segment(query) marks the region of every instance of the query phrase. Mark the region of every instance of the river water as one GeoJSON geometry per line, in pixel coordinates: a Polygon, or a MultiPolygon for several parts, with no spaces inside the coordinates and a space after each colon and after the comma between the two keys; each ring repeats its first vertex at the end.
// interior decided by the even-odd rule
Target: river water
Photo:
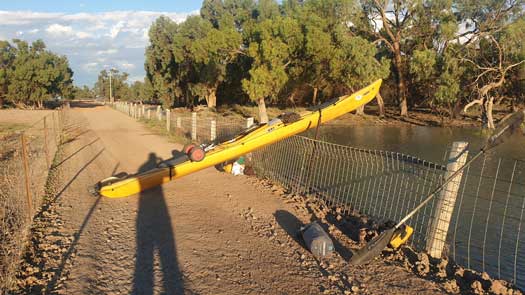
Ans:
{"type": "MultiPolygon", "coordinates": [[[[382,150],[398,152],[418,157],[433,162],[443,162],[445,153],[449,150],[453,141],[468,141],[471,153],[478,151],[487,137],[480,129],[472,128],[447,128],[412,126],[355,126],[333,125],[326,125],[319,128],[318,139],[338,144],[361,148],[382,150]]],[[[517,159],[525,159],[525,136],[512,136],[507,142],[494,149],[492,153],[493,157],[501,157],[517,159]]],[[[311,129],[306,136],[313,138],[315,131],[311,129]]]]}
{"type": "MultiPolygon", "coordinates": [[[[474,163],[464,175],[456,203],[447,239],[447,253],[460,264],[481,271],[486,271],[493,277],[514,281],[521,288],[525,288],[525,249],[525,200],[525,136],[514,135],[504,143],[494,149],[485,157],[474,163]]],[[[332,143],[366,149],[382,150],[402,153],[437,163],[446,164],[447,154],[453,141],[468,141],[470,157],[478,152],[488,135],[477,128],[446,128],[411,126],[356,126],[324,125],[319,130],[318,139],[332,143]]],[[[304,135],[314,138],[315,130],[311,130],[304,135]]]]}

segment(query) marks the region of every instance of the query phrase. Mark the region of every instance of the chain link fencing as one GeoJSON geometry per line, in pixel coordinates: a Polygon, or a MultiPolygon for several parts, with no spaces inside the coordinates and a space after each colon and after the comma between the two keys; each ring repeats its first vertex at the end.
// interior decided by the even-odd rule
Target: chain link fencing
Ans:
{"type": "Polygon", "coordinates": [[[61,134],[64,118],[63,111],[55,111],[38,121],[25,130],[0,136],[1,143],[0,148],[0,290],[8,290],[15,285],[14,277],[33,218],[41,206],[44,199],[48,173],[53,164],[53,160],[61,142],[61,134]]]}

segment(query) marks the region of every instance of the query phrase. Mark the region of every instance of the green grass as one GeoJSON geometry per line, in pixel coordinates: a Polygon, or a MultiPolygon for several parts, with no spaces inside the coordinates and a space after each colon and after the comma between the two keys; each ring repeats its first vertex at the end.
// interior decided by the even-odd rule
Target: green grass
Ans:
{"type": "MultiPolygon", "coordinates": [[[[167,137],[169,142],[179,143],[182,144],[186,144],[192,141],[179,132],[171,130],[169,133],[166,129],[166,122],[163,120],[161,121],[153,119],[151,120],[144,119],[140,119],[140,122],[143,123],[146,128],[156,134],[167,137]]],[[[175,129],[173,125],[171,129],[175,129]]]]}

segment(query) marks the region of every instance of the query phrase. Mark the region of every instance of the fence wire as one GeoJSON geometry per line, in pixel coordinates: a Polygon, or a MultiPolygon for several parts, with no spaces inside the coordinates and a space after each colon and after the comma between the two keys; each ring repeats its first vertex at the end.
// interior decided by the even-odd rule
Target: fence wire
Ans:
{"type": "MultiPolygon", "coordinates": [[[[319,198],[331,206],[341,207],[345,213],[355,210],[370,216],[380,217],[384,220],[399,220],[420,203],[428,192],[442,181],[442,176],[446,168],[441,165],[429,162],[407,155],[384,151],[359,149],[315,140],[300,136],[294,136],[255,152],[253,156],[257,175],[275,180],[294,192],[319,198]]],[[[408,221],[418,233],[411,242],[419,248],[425,245],[428,228],[433,206],[427,206],[408,221]]]]}
{"type": "Polygon", "coordinates": [[[35,213],[42,204],[48,173],[59,144],[63,118],[62,111],[57,111],[50,114],[35,123],[30,127],[20,132],[8,134],[0,138],[2,142],[0,146],[0,291],[9,289],[14,286],[14,275],[32,219],[35,213]]]}
{"type": "MultiPolygon", "coordinates": [[[[316,140],[300,136],[295,136],[253,152],[253,164],[258,176],[276,181],[293,192],[313,196],[332,206],[340,207],[346,213],[357,211],[383,221],[399,221],[422,201],[432,191],[443,182],[447,167],[441,164],[430,162],[408,155],[387,151],[360,149],[316,140]]],[[[485,271],[494,277],[508,280],[525,289],[525,255],[521,255],[525,241],[525,184],[525,160],[494,159],[489,155],[466,168],[461,178],[454,181],[457,188],[456,202],[443,207],[450,200],[443,200],[441,192],[406,222],[415,229],[410,242],[417,250],[428,250],[430,235],[444,246],[443,255],[448,256],[459,264],[481,272],[485,271]],[[445,233],[435,233],[444,229],[432,228],[442,222],[443,210],[449,210],[450,223],[445,233]]],[[[190,139],[194,128],[198,142],[208,142],[212,140],[212,121],[215,121],[216,128],[215,137],[220,141],[230,138],[247,127],[245,122],[219,117],[197,117],[194,123],[190,113],[171,113],[171,128],[190,139]]],[[[164,111],[157,112],[156,107],[151,109],[151,119],[166,120],[164,111]]],[[[449,151],[444,151],[445,160],[449,151]]]]}
{"type": "MultiPolygon", "coordinates": [[[[430,192],[443,183],[446,166],[426,161],[407,155],[384,151],[359,149],[315,140],[298,135],[252,153],[257,176],[268,178],[281,184],[293,192],[317,197],[329,205],[340,207],[347,213],[352,210],[383,220],[398,221],[419,204],[430,192]]],[[[525,287],[525,256],[521,255],[525,238],[525,213],[525,160],[495,159],[487,156],[465,169],[461,180],[456,180],[459,187],[446,237],[443,255],[447,255],[461,265],[481,272],[485,271],[493,277],[509,280],[521,288],[525,287]]],[[[415,229],[411,243],[417,250],[426,250],[433,220],[441,215],[436,212],[441,195],[439,194],[406,222],[415,229]]]]}

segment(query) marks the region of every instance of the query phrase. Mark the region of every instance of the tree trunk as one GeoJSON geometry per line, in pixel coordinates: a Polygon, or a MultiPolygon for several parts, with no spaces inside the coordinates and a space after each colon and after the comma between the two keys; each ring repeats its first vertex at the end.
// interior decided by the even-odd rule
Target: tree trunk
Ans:
{"type": "Polygon", "coordinates": [[[215,108],[216,106],[216,91],[211,91],[208,96],[207,99],[207,106],[210,108],[215,108]]]}
{"type": "Polygon", "coordinates": [[[495,126],[492,111],[493,113],[493,102],[494,98],[492,97],[487,98],[484,103],[482,109],[483,113],[482,115],[484,126],[485,127],[489,129],[495,129],[495,126]]]}
{"type": "Polygon", "coordinates": [[[318,88],[316,87],[314,87],[312,102],[312,105],[316,105],[317,103],[318,88]]]}
{"type": "Polygon", "coordinates": [[[263,123],[268,123],[268,117],[265,103],[264,98],[262,98],[258,100],[259,119],[259,122],[265,124],[263,123]]]}
{"type": "Polygon", "coordinates": [[[379,117],[381,118],[385,117],[385,109],[384,102],[380,93],[378,92],[376,96],[376,98],[379,110],[379,117]]]}
{"type": "Polygon", "coordinates": [[[408,116],[407,101],[407,93],[406,84],[403,72],[402,60],[400,47],[399,42],[394,42],[394,64],[396,72],[397,89],[397,93],[399,102],[400,114],[402,116],[408,116]]]}

